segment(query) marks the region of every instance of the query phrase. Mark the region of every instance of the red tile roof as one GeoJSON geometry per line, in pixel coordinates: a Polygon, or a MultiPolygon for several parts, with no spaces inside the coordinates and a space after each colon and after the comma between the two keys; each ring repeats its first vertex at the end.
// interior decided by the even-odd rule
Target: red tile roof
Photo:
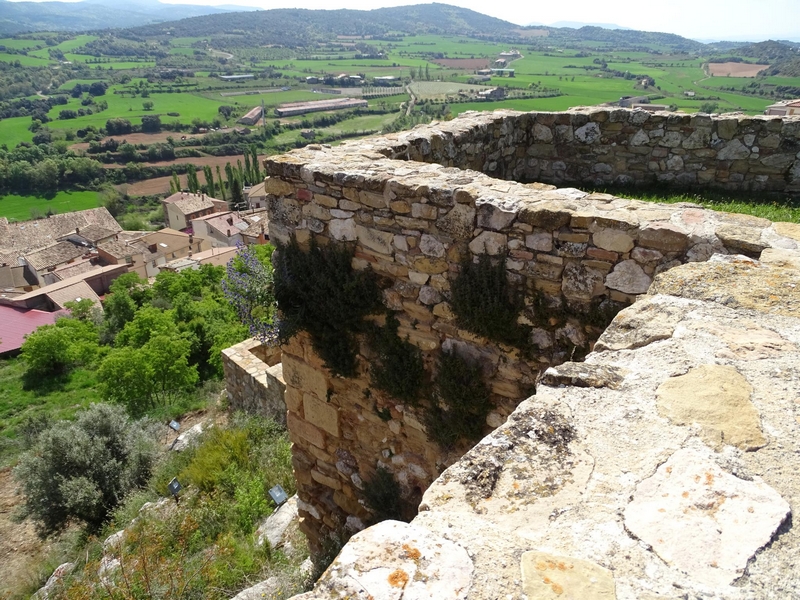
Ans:
{"type": "Polygon", "coordinates": [[[55,323],[56,318],[62,314],[42,311],[21,309],[0,305],[0,355],[20,349],[26,335],[31,333],[42,325],[55,323]]]}

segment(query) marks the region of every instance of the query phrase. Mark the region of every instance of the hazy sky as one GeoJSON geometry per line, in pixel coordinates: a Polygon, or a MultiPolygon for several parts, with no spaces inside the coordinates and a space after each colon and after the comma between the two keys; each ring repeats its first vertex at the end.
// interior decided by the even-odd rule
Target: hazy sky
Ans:
{"type": "MultiPolygon", "coordinates": [[[[540,0],[536,2],[517,1],[495,3],[484,0],[445,0],[450,4],[454,4],[519,24],[539,23],[548,24],[560,21],[575,21],[614,24],[639,30],[669,32],[696,39],[760,40],[773,39],[794,39],[800,41],[800,0],[679,0],[651,1],[638,4],[630,0],[618,2],[605,2],[598,0],[540,0]]],[[[296,8],[327,9],[348,8],[366,10],[376,8],[420,3],[413,0],[161,0],[172,3],[215,5],[225,4],[263,8],[296,8]]]]}

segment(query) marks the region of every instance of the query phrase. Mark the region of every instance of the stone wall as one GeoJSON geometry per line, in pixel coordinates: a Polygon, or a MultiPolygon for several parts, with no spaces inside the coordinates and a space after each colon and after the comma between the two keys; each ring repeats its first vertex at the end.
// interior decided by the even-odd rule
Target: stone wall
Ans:
{"type": "Polygon", "coordinates": [[[770,191],[797,195],[800,191],[800,117],[687,114],[624,109],[581,108],[563,112],[522,113],[513,111],[496,111],[492,113],[467,113],[449,122],[433,124],[363,142],[362,146],[390,158],[437,163],[445,166],[476,170],[500,179],[528,182],[544,182],[557,185],[660,185],[745,191],[770,191]]]}
{"type": "Polygon", "coordinates": [[[228,400],[232,410],[240,410],[273,418],[276,422],[286,425],[286,407],[284,401],[285,386],[280,359],[280,348],[272,348],[264,346],[258,341],[252,338],[221,351],[228,400]]]}
{"type": "Polygon", "coordinates": [[[387,520],[354,536],[312,591],[295,600],[326,600],[336,598],[386,598],[586,600],[679,600],[704,598],[755,600],[800,598],[800,530],[793,521],[800,509],[800,307],[800,251],[766,249],[760,262],[740,257],[715,257],[710,261],[679,266],[657,276],[648,294],[617,315],[584,363],[568,363],[546,370],[535,395],[521,403],[508,420],[446,471],[425,492],[418,516],[409,524],[387,520]]]}
{"type": "MultiPolygon", "coordinates": [[[[458,153],[470,152],[467,141],[447,142],[459,121],[395,136],[332,148],[313,146],[266,160],[271,239],[285,243],[292,234],[304,245],[313,236],[321,243],[347,243],[355,249],[354,268],[371,269],[388,280],[382,299],[400,322],[399,334],[424,351],[428,366],[444,348],[479,361],[491,386],[493,409],[486,418],[485,431],[500,426],[529,393],[542,370],[590,352],[602,330],[595,317],[604,307],[628,305],[649,289],[655,275],[682,263],[706,261],[714,254],[744,254],[757,257],[767,248],[797,249],[797,227],[739,215],[710,212],[692,204],[662,205],[621,199],[614,196],[503,181],[472,171],[386,158],[388,145],[428,136],[406,146],[406,158],[417,158],[411,148],[430,149],[419,157],[456,153],[450,164],[465,164],[458,153]],[[527,358],[515,349],[479,337],[459,327],[450,307],[450,286],[463,261],[484,254],[505,257],[509,279],[525,293],[526,304],[518,323],[532,327],[530,343],[539,350],[527,358]]],[[[381,464],[394,473],[407,497],[413,502],[466,447],[445,454],[427,436],[420,411],[373,390],[369,380],[370,348],[362,343],[359,359],[359,376],[349,379],[331,376],[305,336],[301,335],[282,348],[288,418],[303,529],[317,551],[331,532],[347,528],[358,531],[371,516],[362,501],[364,484],[381,464]]],[[[494,140],[525,134],[515,123],[537,123],[538,115],[504,114],[465,118],[464,122],[494,140]]],[[[630,111],[612,111],[601,121],[592,110],[585,123],[614,123],[609,114],[639,115],[630,111]]],[[[528,164],[525,148],[504,153],[528,164]]],[[[472,154],[480,154],[483,168],[487,155],[477,147],[472,154]]],[[[544,115],[554,123],[561,122],[559,115],[544,115]]],[[[566,118],[579,120],[578,114],[568,113],[566,118]]]]}

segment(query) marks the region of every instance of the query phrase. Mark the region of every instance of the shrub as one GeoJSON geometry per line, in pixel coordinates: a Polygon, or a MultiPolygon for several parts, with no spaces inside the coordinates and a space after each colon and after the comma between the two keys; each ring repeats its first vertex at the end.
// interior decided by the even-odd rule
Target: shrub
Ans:
{"type": "Polygon", "coordinates": [[[483,379],[480,365],[472,365],[454,351],[442,353],[439,358],[437,372],[433,386],[433,403],[425,415],[426,430],[429,436],[444,449],[451,449],[461,439],[477,441],[482,435],[487,414],[491,408],[490,391],[483,379]]]}
{"type": "Polygon", "coordinates": [[[507,277],[504,257],[493,259],[487,254],[482,254],[476,263],[469,258],[462,262],[460,272],[452,283],[452,308],[461,327],[492,340],[524,348],[526,346],[530,329],[517,323],[517,317],[522,307],[521,295],[511,288],[507,277]]]}
{"type": "Polygon", "coordinates": [[[422,353],[417,347],[398,336],[399,321],[392,315],[388,315],[385,327],[376,328],[371,332],[370,341],[377,355],[370,372],[372,385],[390,394],[395,398],[415,404],[422,386],[425,374],[422,353]]]}
{"type": "Polygon", "coordinates": [[[289,244],[280,246],[274,257],[275,295],[281,314],[279,325],[279,339],[282,344],[301,330],[309,333],[314,348],[332,372],[345,377],[353,376],[356,370],[357,334],[365,329],[363,317],[381,308],[380,295],[373,271],[355,271],[352,267],[353,252],[346,247],[332,244],[324,247],[319,246],[313,238],[308,253],[302,250],[294,237],[289,244]]]}
{"type": "Polygon", "coordinates": [[[123,408],[105,404],[96,404],[80,414],[75,422],[61,421],[39,434],[31,450],[23,455],[14,472],[25,493],[25,511],[36,521],[40,533],[47,534],[63,529],[73,518],[82,521],[96,530],[130,491],[146,483],[157,452],[154,434],[146,423],[130,421],[123,408]]]}
{"type": "Polygon", "coordinates": [[[364,482],[364,498],[368,508],[373,512],[374,519],[372,524],[387,520],[397,520],[408,521],[403,516],[403,506],[401,490],[399,485],[391,471],[380,465],[372,479],[364,482]]]}

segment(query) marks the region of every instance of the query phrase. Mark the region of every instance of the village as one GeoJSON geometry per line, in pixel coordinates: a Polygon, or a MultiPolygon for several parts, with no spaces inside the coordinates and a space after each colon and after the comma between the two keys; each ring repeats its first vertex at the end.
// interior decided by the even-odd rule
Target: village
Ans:
{"type": "Polygon", "coordinates": [[[198,269],[203,265],[225,266],[233,257],[240,245],[266,244],[269,240],[265,188],[263,183],[243,189],[246,209],[237,211],[230,210],[227,202],[206,195],[181,191],[164,198],[162,202],[166,227],[156,231],[124,231],[105,207],[52,215],[44,219],[15,222],[0,217],[0,356],[16,354],[20,350],[26,335],[66,314],[66,303],[89,299],[99,310],[112,282],[120,275],[131,272],[151,281],[161,271],[181,272],[186,269],[198,269]]]}

